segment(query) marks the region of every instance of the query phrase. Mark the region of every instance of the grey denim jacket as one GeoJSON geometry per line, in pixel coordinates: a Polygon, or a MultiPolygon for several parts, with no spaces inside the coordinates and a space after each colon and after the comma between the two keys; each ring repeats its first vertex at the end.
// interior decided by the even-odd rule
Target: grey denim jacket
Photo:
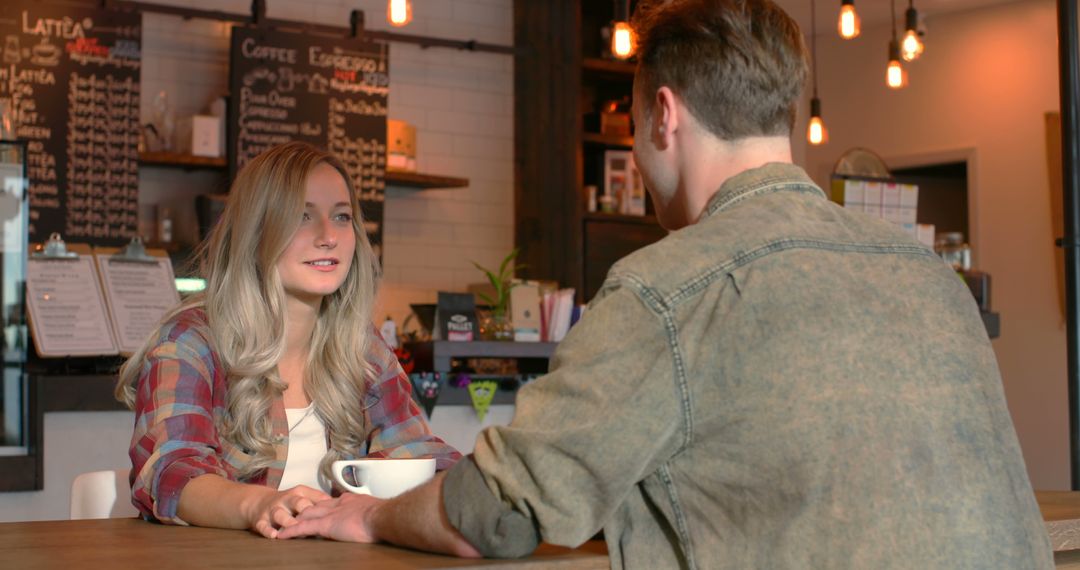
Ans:
{"type": "Polygon", "coordinates": [[[995,357],[969,290],[939,258],[890,224],[836,207],[794,164],[771,164],[732,177],[711,200],[701,220],[617,262],[584,316],[558,348],[548,375],[520,390],[512,425],[487,428],[478,438],[473,456],[449,472],[443,499],[451,521],[479,550],[492,557],[528,554],[538,541],[577,546],[603,528],[613,568],[1010,568],[1052,568],[1052,554],[1005,401],[995,357]]]}

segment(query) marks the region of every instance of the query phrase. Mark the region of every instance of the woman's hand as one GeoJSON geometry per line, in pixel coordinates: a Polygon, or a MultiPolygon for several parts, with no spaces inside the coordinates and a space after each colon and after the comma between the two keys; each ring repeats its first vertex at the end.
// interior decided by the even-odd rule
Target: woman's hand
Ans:
{"type": "Polygon", "coordinates": [[[334,540],[367,543],[377,542],[377,538],[372,528],[372,520],[377,508],[386,501],[369,496],[347,493],[336,499],[320,504],[309,509],[297,517],[299,521],[294,521],[282,530],[279,537],[283,539],[306,536],[320,536],[334,540]]]}
{"type": "Polygon", "coordinates": [[[297,516],[316,504],[331,499],[325,492],[302,485],[283,491],[277,491],[270,489],[261,494],[244,509],[245,518],[249,521],[249,527],[265,537],[270,538],[276,538],[280,530],[297,524],[297,516]]]}

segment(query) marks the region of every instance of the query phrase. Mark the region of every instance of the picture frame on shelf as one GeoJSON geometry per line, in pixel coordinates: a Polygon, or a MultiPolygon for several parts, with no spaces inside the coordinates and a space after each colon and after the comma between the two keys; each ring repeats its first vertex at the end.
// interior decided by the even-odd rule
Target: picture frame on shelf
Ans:
{"type": "Polygon", "coordinates": [[[616,212],[628,215],[644,216],[646,200],[644,184],[634,162],[632,151],[626,150],[606,150],[604,156],[604,195],[614,202],[616,212]]]}

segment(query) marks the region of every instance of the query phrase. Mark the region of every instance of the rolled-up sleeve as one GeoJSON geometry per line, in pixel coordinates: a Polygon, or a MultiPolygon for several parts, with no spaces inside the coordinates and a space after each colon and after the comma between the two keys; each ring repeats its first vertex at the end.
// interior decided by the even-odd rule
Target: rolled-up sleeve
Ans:
{"type": "Polygon", "coordinates": [[[514,557],[529,553],[538,541],[576,547],[598,533],[633,487],[666,462],[682,446],[688,420],[681,415],[680,391],[675,385],[675,368],[680,363],[668,324],[646,303],[647,293],[626,287],[612,288],[594,303],[557,349],[549,374],[522,388],[517,395],[515,415],[511,425],[488,427],[478,436],[473,457],[450,472],[444,483],[444,505],[452,523],[483,555],[494,557],[514,557]]]}
{"type": "Polygon", "coordinates": [[[412,387],[397,358],[376,332],[368,352],[368,359],[378,373],[368,398],[372,403],[367,412],[372,427],[367,440],[367,449],[361,451],[362,456],[387,458],[435,458],[437,470],[445,470],[454,465],[462,456],[458,451],[433,434],[420,409],[411,397],[412,387]]]}
{"type": "Polygon", "coordinates": [[[131,477],[133,503],[145,517],[171,524],[187,524],[177,517],[180,494],[191,479],[209,473],[229,477],[227,465],[220,457],[220,445],[213,417],[213,377],[212,358],[205,340],[192,330],[174,331],[148,353],[139,381],[135,404],[136,422],[129,452],[133,467],[131,477]]]}

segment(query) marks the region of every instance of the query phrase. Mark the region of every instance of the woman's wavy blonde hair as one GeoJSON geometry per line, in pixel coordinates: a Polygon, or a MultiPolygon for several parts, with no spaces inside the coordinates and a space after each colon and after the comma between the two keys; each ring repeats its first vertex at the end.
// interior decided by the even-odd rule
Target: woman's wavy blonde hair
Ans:
{"type": "MultiPolygon", "coordinates": [[[[299,226],[305,206],[306,180],[319,164],[327,164],[342,174],[349,191],[356,245],[351,267],[340,289],[324,298],[311,340],[304,386],[329,434],[329,450],[320,463],[320,472],[330,479],[330,463],[353,454],[366,440],[364,401],[373,376],[371,367],[364,358],[371,335],[371,316],[378,279],[378,265],[365,232],[355,189],[344,164],[337,158],[306,143],[292,142],[271,149],[257,156],[236,175],[223,215],[198,250],[199,271],[208,284],[205,291],[183,302],[163,318],[163,324],[190,308],[204,308],[215,351],[227,374],[226,414],[217,427],[221,437],[254,455],[238,476],[245,479],[270,466],[275,456],[270,417],[271,404],[282,395],[286,387],[276,368],[285,351],[286,295],[275,266],[299,226]]],[[[121,368],[115,397],[133,408],[139,379],[146,365],[146,356],[158,344],[160,326],[121,368]]]]}

